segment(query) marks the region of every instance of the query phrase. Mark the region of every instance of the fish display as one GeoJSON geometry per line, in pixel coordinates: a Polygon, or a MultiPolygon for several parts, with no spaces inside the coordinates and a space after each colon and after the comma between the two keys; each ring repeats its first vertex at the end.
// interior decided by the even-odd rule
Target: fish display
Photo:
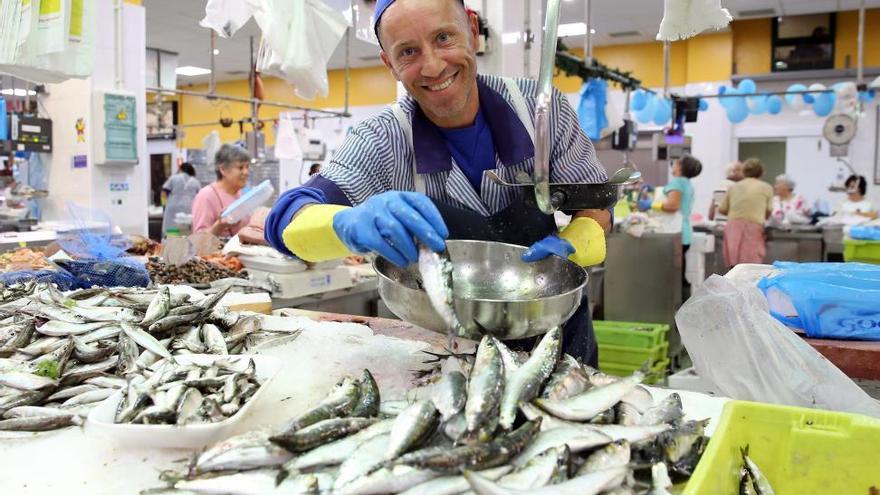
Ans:
{"type": "MultiPolygon", "coordinates": [[[[208,368],[176,365],[173,357],[186,354],[242,354],[271,339],[297,337],[299,329],[267,331],[261,328],[261,315],[240,314],[217,305],[228,289],[220,290],[197,301],[190,301],[190,296],[172,293],[166,285],[155,289],[125,288],[91,288],[62,293],[51,284],[28,282],[0,288],[0,431],[41,431],[79,425],[92,409],[117,391],[122,391],[125,416],[116,418],[124,422],[186,424],[192,422],[219,421],[234,414],[258,389],[252,363],[227,361],[208,368]]],[[[378,399],[365,401],[364,407],[378,409],[378,399]]]]}
{"type": "Polygon", "coordinates": [[[775,495],[775,492],[771,484],[755,462],[749,456],[749,447],[747,444],[745,448],[740,449],[743,462],[740,478],[740,495],[746,494],[755,495],[775,495]]]}
{"type": "MultiPolygon", "coordinates": [[[[583,366],[560,351],[561,334],[555,329],[547,333],[525,359],[508,351],[504,344],[488,335],[481,340],[472,366],[440,366],[444,371],[414,395],[415,400],[383,402],[371,374],[365,370],[360,378],[345,376],[319,401],[276,429],[252,431],[223,441],[194,456],[185,470],[162,478],[169,486],[141,493],[221,493],[225,494],[288,493],[358,495],[399,493],[444,495],[469,494],[545,494],[668,493],[672,478],[686,480],[707,441],[703,433],[707,421],[686,421],[680,398],[676,394],[657,402],[641,384],[645,373],[640,370],[629,377],[612,377],[583,366]],[[618,423],[617,406],[626,403],[626,424],[618,423]],[[359,408],[365,393],[377,407],[359,408]]],[[[449,355],[449,360],[467,360],[460,355],[449,355]]]]}

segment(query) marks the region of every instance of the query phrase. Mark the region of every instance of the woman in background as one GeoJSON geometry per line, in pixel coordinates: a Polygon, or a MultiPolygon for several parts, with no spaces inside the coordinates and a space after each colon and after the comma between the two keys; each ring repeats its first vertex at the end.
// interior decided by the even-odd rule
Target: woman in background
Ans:
{"type": "Polygon", "coordinates": [[[708,215],[708,220],[722,221],[726,221],[726,217],[717,214],[721,201],[731,186],[743,179],[743,164],[737,160],[727,165],[725,172],[725,179],[713,192],[713,197],[710,205],[710,209],[708,215]]]}
{"type": "Polygon", "coordinates": [[[194,199],[192,208],[193,216],[193,232],[206,231],[220,237],[231,237],[248,224],[249,217],[241,219],[237,224],[231,225],[224,222],[220,218],[223,211],[232,203],[241,196],[241,190],[246,186],[249,174],[249,166],[252,158],[248,152],[239,146],[224,144],[216,153],[215,160],[217,180],[201,189],[194,199]]]}
{"type": "Polygon", "coordinates": [[[796,184],[787,174],[781,174],[775,178],[774,187],[774,193],[772,209],[770,220],[775,225],[802,224],[808,224],[810,221],[810,210],[807,206],[806,202],[800,194],[795,194],[794,191],[796,184]]]}
{"type": "Polygon", "coordinates": [[[741,263],[763,263],[766,250],[764,231],[764,224],[772,211],[773,187],[759,179],[763,174],[763,165],[758,159],[752,158],[744,162],[743,171],[745,178],[731,187],[721,203],[718,211],[729,218],[724,230],[724,255],[727,266],[732,267],[741,263]]]}
{"type": "Polygon", "coordinates": [[[879,216],[871,201],[865,198],[867,187],[867,182],[864,176],[858,175],[851,175],[845,183],[847,198],[839,207],[837,213],[854,214],[874,219],[879,216]]]}
{"type": "Polygon", "coordinates": [[[162,231],[164,237],[170,228],[177,228],[178,224],[175,219],[177,213],[192,214],[193,201],[201,188],[201,184],[195,177],[196,173],[192,163],[185,162],[180,165],[178,172],[167,179],[162,187],[162,193],[165,197],[165,205],[163,215],[162,231]]]}

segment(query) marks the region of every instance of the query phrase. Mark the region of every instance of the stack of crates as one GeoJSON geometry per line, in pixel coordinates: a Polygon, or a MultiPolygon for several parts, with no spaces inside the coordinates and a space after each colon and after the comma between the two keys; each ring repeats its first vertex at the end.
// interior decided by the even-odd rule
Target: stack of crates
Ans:
{"type": "Polygon", "coordinates": [[[865,263],[880,264],[880,241],[862,240],[858,240],[846,238],[843,242],[844,246],[844,260],[848,262],[860,262],[865,263]]]}
{"type": "Polygon", "coordinates": [[[599,350],[599,369],[608,374],[619,376],[628,376],[641,367],[644,363],[649,362],[651,371],[645,383],[655,383],[663,381],[667,377],[670,361],[668,355],[669,344],[667,335],[670,329],[669,325],[665,324],[609,321],[594,321],[593,323],[599,350]]]}

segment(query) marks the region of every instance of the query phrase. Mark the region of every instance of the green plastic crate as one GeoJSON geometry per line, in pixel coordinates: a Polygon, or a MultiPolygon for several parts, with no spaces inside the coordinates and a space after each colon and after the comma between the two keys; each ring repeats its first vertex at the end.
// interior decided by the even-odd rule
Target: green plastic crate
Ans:
{"type": "Polygon", "coordinates": [[[823,495],[852,494],[867,495],[880,486],[880,471],[877,466],[880,449],[880,420],[861,415],[742,401],[731,401],[725,405],[717,427],[693,475],[688,483],[682,495],[725,494],[738,494],[741,459],[740,448],[749,445],[749,455],[769,481],[777,495],[823,495]]]}
{"type": "Polygon", "coordinates": [[[670,326],[666,324],[631,322],[603,321],[593,321],[597,341],[600,345],[605,344],[609,345],[646,348],[653,348],[666,341],[670,326]]]}
{"type": "Polygon", "coordinates": [[[643,363],[648,362],[652,364],[668,359],[668,353],[669,343],[665,342],[652,348],[643,348],[627,346],[607,345],[600,342],[598,346],[600,359],[604,362],[613,363],[620,365],[624,364],[634,366],[633,370],[639,368],[643,363]]]}
{"type": "MultiPolygon", "coordinates": [[[[639,369],[641,365],[634,366],[604,361],[600,359],[599,366],[599,370],[607,374],[624,377],[632,374],[635,370],[639,369]]],[[[667,359],[652,366],[648,375],[643,383],[652,384],[657,383],[664,380],[668,375],[670,360],[667,359]]]]}
{"type": "Polygon", "coordinates": [[[860,262],[876,264],[880,264],[880,241],[844,239],[844,260],[848,262],[860,262]]]}

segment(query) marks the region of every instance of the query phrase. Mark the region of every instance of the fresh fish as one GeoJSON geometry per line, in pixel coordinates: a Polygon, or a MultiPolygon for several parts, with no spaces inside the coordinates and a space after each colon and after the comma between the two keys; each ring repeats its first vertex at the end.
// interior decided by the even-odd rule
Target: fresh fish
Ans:
{"type": "Polygon", "coordinates": [[[148,327],[168,314],[171,306],[170,301],[171,297],[169,288],[166,286],[161,286],[158,290],[156,294],[150,302],[143,319],[140,323],[140,326],[144,327],[148,327]]]}
{"type": "Polygon", "coordinates": [[[522,494],[537,495],[597,495],[602,492],[620,485],[625,478],[627,472],[626,468],[616,468],[597,472],[582,476],[564,482],[535,489],[523,490],[502,487],[495,483],[471,471],[465,470],[464,475],[477,495],[518,495],[522,494]]]}
{"type": "Polygon", "coordinates": [[[591,454],[585,461],[577,471],[576,476],[584,475],[589,473],[617,467],[624,467],[629,464],[631,457],[631,445],[625,440],[618,440],[605,446],[591,454]]]}
{"type": "Polygon", "coordinates": [[[73,337],[74,347],[73,355],[80,363],[92,363],[104,360],[116,351],[116,346],[108,341],[98,341],[90,343],[85,343],[80,338],[73,337]]]}
{"type": "Polygon", "coordinates": [[[51,388],[57,386],[58,382],[57,380],[43,376],[33,374],[28,372],[16,371],[5,371],[0,373],[0,385],[7,386],[21,390],[39,390],[51,388]]]}
{"type": "Polygon", "coordinates": [[[491,415],[496,415],[501,397],[503,384],[503,364],[494,339],[487,335],[482,338],[478,348],[475,362],[468,385],[468,394],[465,409],[465,415],[468,431],[475,432],[480,426],[491,415]]]}
{"type": "Polygon", "coordinates": [[[132,324],[125,322],[121,323],[122,330],[127,336],[133,340],[140,346],[173,362],[173,358],[169,351],[154,337],[140,328],[132,324]]]}
{"type": "Polygon", "coordinates": [[[47,336],[62,337],[86,334],[95,330],[113,325],[113,323],[104,321],[99,322],[81,323],[74,323],[56,320],[50,320],[35,328],[37,332],[47,336]]]}
{"type": "Polygon", "coordinates": [[[757,495],[775,495],[775,491],[769,481],[758,466],[749,456],[749,447],[747,444],[746,447],[740,449],[743,460],[743,465],[748,471],[753,483],[754,491],[757,495]]]}
{"type": "Polygon", "coordinates": [[[193,473],[200,473],[220,471],[241,470],[280,466],[289,461],[294,456],[285,449],[269,441],[269,433],[264,431],[252,431],[240,435],[234,436],[218,443],[206,450],[198,456],[193,467],[193,473]]]}
{"type": "Polygon", "coordinates": [[[48,397],[47,396],[46,402],[48,403],[65,400],[80,394],[100,389],[102,387],[92,384],[83,384],[62,389],[57,391],[48,397]]]}
{"type": "Polygon", "coordinates": [[[431,470],[414,468],[409,466],[395,466],[391,468],[382,468],[357,479],[338,490],[334,490],[334,495],[379,495],[404,491],[438,477],[441,474],[431,470]]]}
{"type": "Polygon", "coordinates": [[[527,362],[522,365],[512,373],[505,373],[505,383],[500,408],[499,425],[506,430],[510,429],[515,421],[519,402],[531,402],[539,393],[543,384],[555,369],[559,356],[561,345],[561,327],[555,327],[545,334],[527,362]]]}
{"type": "Polygon", "coordinates": [[[72,340],[66,339],[65,343],[50,353],[37,357],[30,361],[29,362],[29,367],[33,370],[39,369],[43,363],[46,363],[54,366],[57,370],[58,374],[62,374],[74,349],[74,344],[72,340]]]}
{"type": "Polygon", "coordinates": [[[194,324],[196,319],[190,315],[183,315],[181,316],[167,316],[155,322],[148,327],[149,334],[160,334],[181,326],[189,326],[194,324]]]}
{"type": "MultiPolygon", "coordinates": [[[[226,338],[227,345],[233,345],[242,341],[249,335],[259,331],[261,328],[261,320],[256,314],[239,318],[231,325],[227,333],[226,338]]],[[[233,312],[228,312],[219,318],[222,319],[233,312]]]]}
{"type": "Polygon", "coordinates": [[[614,406],[624,396],[633,390],[646,376],[646,366],[637,371],[633,375],[606,386],[595,387],[575,396],[560,400],[538,399],[534,403],[542,409],[560,418],[577,421],[587,421],[614,406]]]}
{"type": "MultiPolygon", "coordinates": [[[[444,476],[419,484],[400,493],[400,495],[456,495],[461,494],[470,490],[470,486],[464,476],[460,475],[444,476]]],[[[494,481],[505,475],[512,470],[512,466],[502,466],[477,472],[485,478],[494,481]]]]}
{"type": "Polygon", "coordinates": [[[128,381],[123,399],[119,404],[114,419],[114,423],[123,423],[131,421],[138,412],[140,408],[146,404],[149,398],[142,384],[142,377],[136,376],[128,381]],[[141,383],[136,379],[141,378],[141,383]]]}
{"type": "Polygon", "coordinates": [[[453,371],[443,374],[440,380],[434,387],[432,398],[433,404],[440,413],[441,419],[444,422],[448,421],[454,416],[464,409],[467,398],[467,378],[459,371],[453,371]]]}
{"type": "Polygon", "coordinates": [[[420,244],[419,251],[419,268],[424,288],[432,306],[447,326],[450,336],[455,335],[459,336],[464,335],[464,329],[457,316],[454,309],[453,276],[453,265],[446,252],[442,253],[437,253],[420,244]]]}
{"type": "Polygon", "coordinates": [[[121,333],[121,328],[117,325],[111,325],[109,326],[105,326],[81,336],[78,338],[84,343],[90,343],[96,341],[115,338],[121,333]]]}
{"type": "Polygon", "coordinates": [[[578,453],[611,443],[614,439],[608,435],[585,427],[562,427],[539,432],[535,438],[513,461],[514,466],[523,466],[534,457],[548,449],[561,447],[567,445],[572,453],[578,453]]]}
{"type": "Polygon", "coordinates": [[[527,489],[536,489],[552,483],[554,479],[562,473],[567,479],[567,472],[570,461],[570,450],[565,444],[548,449],[534,457],[513,472],[502,477],[498,481],[499,486],[510,488],[527,489]]]}
{"type": "Polygon", "coordinates": [[[653,465],[651,469],[652,479],[651,489],[648,491],[647,495],[671,495],[669,488],[673,486],[665,464],[661,462],[653,465]]]}
{"type": "Polygon", "coordinates": [[[394,423],[394,419],[387,419],[378,422],[354,434],[315,448],[298,456],[285,465],[285,470],[303,470],[321,466],[342,464],[360,444],[376,436],[390,433],[392,427],[394,423]]]}
{"type": "Polygon", "coordinates": [[[201,331],[202,341],[204,342],[207,349],[208,354],[227,355],[228,353],[227,345],[223,336],[223,335],[217,326],[209,323],[202,324],[201,331]]]}
{"type": "Polygon", "coordinates": [[[202,314],[209,315],[213,309],[217,304],[230,290],[231,286],[227,286],[213,294],[209,295],[197,303],[203,308],[202,314]]]}
{"type": "Polygon", "coordinates": [[[131,308],[123,307],[101,307],[103,308],[88,307],[70,306],[71,312],[81,316],[87,321],[94,322],[114,322],[118,321],[135,322],[139,322],[142,318],[141,314],[131,308]]]}
{"type": "Polygon", "coordinates": [[[586,424],[558,419],[529,404],[522,404],[520,408],[526,418],[531,419],[542,418],[542,431],[566,427],[583,429],[589,431],[602,433],[614,440],[624,439],[634,444],[653,439],[662,433],[671,429],[671,425],[641,426],[627,426],[610,424],[602,425],[586,424]]]}
{"type": "Polygon", "coordinates": [[[30,417],[61,416],[71,415],[70,410],[55,407],[35,406],[20,406],[7,410],[2,416],[3,419],[8,419],[30,417]]]}
{"type": "Polygon", "coordinates": [[[63,373],[61,379],[61,384],[66,385],[80,383],[87,379],[101,374],[117,366],[119,356],[112,356],[103,361],[75,366],[67,369],[63,373]]]}
{"type": "Polygon", "coordinates": [[[599,387],[612,384],[620,380],[620,378],[616,376],[604,373],[586,364],[581,364],[582,368],[586,374],[592,387],[599,387]]]}
{"type": "Polygon", "coordinates": [[[462,411],[452,417],[441,426],[444,434],[451,440],[456,443],[466,435],[467,431],[467,424],[465,418],[464,412],[462,411]]]}
{"type": "Polygon", "coordinates": [[[471,446],[449,448],[444,446],[438,447],[431,447],[406,454],[396,459],[395,464],[406,464],[416,467],[430,469],[442,472],[458,472],[462,469],[487,469],[505,464],[530,444],[540,428],[540,420],[535,421],[528,421],[508,435],[500,436],[488,443],[471,446]]]}
{"type": "Polygon", "coordinates": [[[21,311],[34,316],[40,316],[50,321],[56,321],[77,324],[83,324],[87,323],[85,318],[67,309],[58,307],[48,304],[31,304],[21,308],[21,311]]]}
{"type": "Polygon", "coordinates": [[[279,483],[273,494],[284,495],[317,495],[321,493],[328,493],[332,488],[333,479],[325,473],[309,473],[307,474],[290,474],[279,483]]]}
{"type": "Polygon", "coordinates": [[[647,410],[643,415],[640,422],[641,425],[655,425],[665,423],[673,423],[683,418],[684,414],[683,408],[680,396],[676,393],[672,393],[661,402],[655,406],[647,410]]]}
{"type": "Polygon", "coordinates": [[[629,403],[621,401],[615,406],[614,411],[616,418],[616,423],[625,426],[637,426],[643,423],[642,415],[637,408],[629,403]]]}
{"type": "Polygon", "coordinates": [[[167,316],[175,316],[194,315],[201,312],[202,308],[197,305],[186,305],[172,308],[168,311],[167,316]]]}
{"type": "Polygon", "coordinates": [[[188,388],[183,394],[179,402],[177,409],[176,424],[180,425],[184,425],[197,422],[199,417],[199,412],[203,399],[201,392],[196,388],[188,388]]]}
{"type": "Polygon", "coordinates": [[[269,469],[260,469],[252,471],[238,472],[230,474],[223,474],[216,476],[177,481],[174,486],[177,490],[188,490],[204,494],[231,495],[262,495],[274,493],[282,474],[279,470],[269,469]]]}
{"type": "Polygon", "coordinates": [[[51,393],[47,390],[35,390],[33,391],[24,391],[17,394],[0,397],[0,414],[4,414],[9,410],[17,407],[34,405],[43,402],[46,397],[51,393]]]}
{"type": "Polygon", "coordinates": [[[269,440],[293,452],[300,452],[305,451],[360,431],[376,422],[374,418],[334,418],[321,421],[290,433],[275,435],[269,438],[269,440]]]}
{"type": "Polygon", "coordinates": [[[49,353],[57,349],[66,343],[66,339],[62,339],[57,337],[42,337],[32,342],[28,345],[18,349],[18,353],[23,354],[27,356],[34,357],[49,353]]]}
{"type": "Polygon", "coordinates": [[[556,368],[548,379],[541,395],[542,398],[554,400],[567,398],[581,393],[591,387],[589,379],[580,364],[570,355],[564,354],[557,364],[556,368]]]}
{"type": "Polygon", "coordinates": [[[385,454],[387,451],[389,440],[389,434],[379,434],[363,442],[354,449],[339,467],[338,474],[333,487],[334,493],[364,475],[365,475],[379,467],[385,462],[385,454]]]}
{"type": "Polygon", "coordinates": [[[501,341],[497,339],[494,339],[496,346],[501,357],[505,373],[511,373],[517,369],[527,360],[527,357],[523,358],[517,352],[512,350],[501,341]]]}
{"type": "Polygon", "coordinates": [[[29,344],[35,329],[35,323],[33,317],[23,322],[11,325],[6,331],[6,337],[0,349],[0,357],[6,357],[29,344]]]}
{"type": "Polygon", "coordinates": [[[117,347],[119,360],[116,372],[119,375],[124,376],[129,373],[136,372],[141,368],[138,366],[139,350],[137,343],[125,333],[121,333],[119,337],[117,347]]]}
{"type": "Polygon", "coordinates": [[[643,414],[649,409],[654,406],[654,400],[652,395],[648,389],[641,385],[637,385],[630,393],[621,398],[621,402],[627,403],[635,408],[638,412],[643,414]]]}
{"type": "Polygon", "coordinates": [[[676,428],[665,432],[660,435],[657,440],[662,447],[666,456],[666,460],[673,465],[677,463],[693,450],[698,443],[704,436],[705,427],[709,420],[704,420],[687,422],[676,428]]]}
{"type": "Polygon", "coordinates": [[[394,459],[414,446],[433,430],[439,413],[431,400],[422,400],[413,404],[398,415],[390,434],[388,449],[385,456],[387,460],[394,459]]]}
{"type": "Polygon", "coordinates": [[[74,425],[82,425],[82,420],[76,415],[70,414],[68,415],[58,415],[38,416],[20,417],[9,419],[0,420],[0,430],[13,431],[47,431],[74,425]]]}
{"type": "Polygon", "coordinates": [[[127,383],[125,379],[120,377],[103,375],[99,375],[94,377],[86,379],[84,383],[94,385],[101,388],[114,388],[118,389],[125,388],[127,383]]]}
{"type": "Polygon", "coordinates": [[[87,391],[70,398],[63,403],[63,406],[72,406],[93,403],[102,401],[117,391],[114,389],[99,389],[97,390],[87,391]]]}
{"type": "Polygon", "coordinates": [[[359,417],[373,417],[379,415],[380,403],[380,390],[369,370],[364,369],[360,381],[358,382],[359,390],[359,396],[358,401],[351,413],[352,416],[359,417]]]}
{"type": "Polygon", "coordinates": [[[348,416],[357,404],[360,392],[357,382],[348,377],[346,377],[336,385],[330,393],[316,406],[301,414],[292,420],[280,431],[279,435],[291,434],[297,430],[325,419],[348,416]]]}

